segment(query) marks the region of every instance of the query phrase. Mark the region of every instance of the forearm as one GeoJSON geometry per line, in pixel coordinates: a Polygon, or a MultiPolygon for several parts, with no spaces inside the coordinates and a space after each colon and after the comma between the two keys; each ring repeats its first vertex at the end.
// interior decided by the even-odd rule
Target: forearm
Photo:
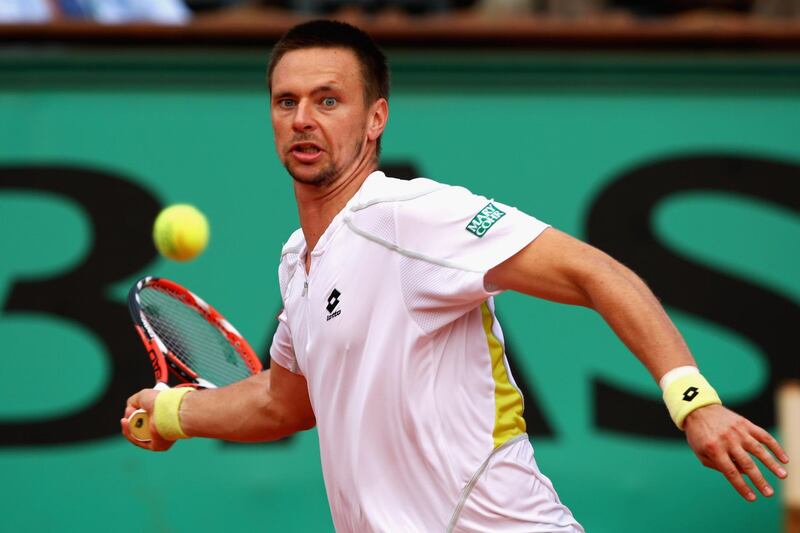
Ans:
{"type": "Polygon", "coordinates": [[[243,442],[268,441],[278,439],[313,426],[313,420],[294,414],[276,393],[273,387],[271,369],[252,377],[219,389],[211,389],[194,392],[185,396],[180,408],[180,421],[185,434],[194,437],[204,437],[243,442]]]}
{"type": "Polygon", "coordinates": [[[696,364],[683,338],[653,293],[639,277],[627,268],[602,253],[591,274],[586,276],[582,283],[582,288],[587,300],[586,305],[596,310],[604,319],[635,356],[644,364],[656,381],[668,371],[676,367],[696,364]]]}
{"type": "MultiPolygon", "coordinates": [[[[768,497],[774,495],[774,490],[765,479],[752,457],[757,458],[777,476],[783,478],[787,473],[770,454],[767,448],[782,462],[788,462],[789,458],[774,438],[761,428],[744,418],[721,406],[715,392],[700,375],[693,378],[694,396],[687,398],[685,391],[680,399],[676,396],[670,401],[670,390],[680,392],[686,384],[675,389],[681,382],[680,378],[665,390],[665,400],[678,427],[684,429],[690,446],[703,465],[720,471],[746,500],[754,501],[757,497],[744,479],[743,474],[748,476],[763,495],[768,497]],[[695,401],[694,407],[686,407],[690,401],[695,401]]],[[[657,380],[670,370],[678,366],[694,365],[694,361],[683,339],[659,303],[641,279],[626,268],[612,260],[585,288],[589,301],[657,380]]]]}

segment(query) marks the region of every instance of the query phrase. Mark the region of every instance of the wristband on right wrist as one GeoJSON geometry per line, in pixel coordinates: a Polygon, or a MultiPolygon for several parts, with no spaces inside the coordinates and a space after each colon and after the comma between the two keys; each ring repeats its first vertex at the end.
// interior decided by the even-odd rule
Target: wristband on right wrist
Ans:
{"type": "Polygon", "coordinates": [[[182,429],[180,422],[180,406],[186,394],[196,390],[191,387],[179,387],[161,391],[155,398],[154,409],[155,425],[157,431],[161,437],[167,440],[175,440],[189,438],[182,429]]]}
{"type": "Polygon", "coordinates": [[[681,367],[669,372],[672,376],[665,375],[666,379],[662,378],[663,390],[663,398],[672,419],[679,429],[683,430],[683,425],[686,417],[696,409],[709,405],[722,403],[716,392],[695,367],[681,367]]]}

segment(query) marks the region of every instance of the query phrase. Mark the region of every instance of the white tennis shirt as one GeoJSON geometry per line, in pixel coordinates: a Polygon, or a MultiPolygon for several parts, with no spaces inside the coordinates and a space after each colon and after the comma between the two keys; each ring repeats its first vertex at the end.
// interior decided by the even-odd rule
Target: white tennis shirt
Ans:
{"type": "Polygon", "coordinates": [[[484,286],[484,273],[525,247],[548,226],[510,206],[423,178],[405,182],[374,171],[328,227],[311,253],[310,272],[303,267],[307,247],[301,230],[294,232],[283,249],[278,276],[284,307],[269,355],[276,363],[305,377],[318,428],[323,473],[334,524],[338,532],[583,531],[557,497],[548,479],[538,472],[522,418],[523,399],[508,368],[500,326],[494,314],[493,293],[484,286]]]}

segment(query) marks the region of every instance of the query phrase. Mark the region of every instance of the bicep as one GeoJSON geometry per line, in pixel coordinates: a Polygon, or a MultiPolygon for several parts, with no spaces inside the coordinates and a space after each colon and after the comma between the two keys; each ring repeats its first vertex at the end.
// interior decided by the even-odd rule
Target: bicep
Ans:
{"type": "Polygon", "coordinates": [[[552,301],[574,305],[591,306],[591,301],[586,289],[589,279],[599,271],[608,268],[614,261],[604,253],[585,243],[553,228],[548,228],[534,240],[513,256],[488,271],[484,279],[486,285],[505,290],[512,290],[552,301]]]}
{"type": "Polygon", "coordinates": [[[283,419],[297,424],[297,430],[309,429],[315,425],[315,418],[309,396],[307,382],[304,376],[294,373],[282,366],[273,359],[269,369],[269,386],[271,402],[279,411],[283,419]]]}

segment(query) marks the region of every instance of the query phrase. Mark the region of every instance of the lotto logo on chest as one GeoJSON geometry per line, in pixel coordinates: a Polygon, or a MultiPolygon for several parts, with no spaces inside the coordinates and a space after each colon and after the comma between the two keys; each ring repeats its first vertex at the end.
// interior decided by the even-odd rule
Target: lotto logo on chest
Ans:
{"type": "Polygon", "coordinates": [[[472,219],[465,229],[479,238],[483,237],[492,226],[506,214],[491,203],[489,203],[480,211],[472,219]]]}
{"type": "Polygon", "coordinates": [[[339,298],[341,294],[335,287],[330,294],[327,300],[326,310],[329,314],[327,316],[326,321],[329,321],[334,318],[341,314],[341,308],[337,309],[339,306],[340,302],[339,298]]]}

